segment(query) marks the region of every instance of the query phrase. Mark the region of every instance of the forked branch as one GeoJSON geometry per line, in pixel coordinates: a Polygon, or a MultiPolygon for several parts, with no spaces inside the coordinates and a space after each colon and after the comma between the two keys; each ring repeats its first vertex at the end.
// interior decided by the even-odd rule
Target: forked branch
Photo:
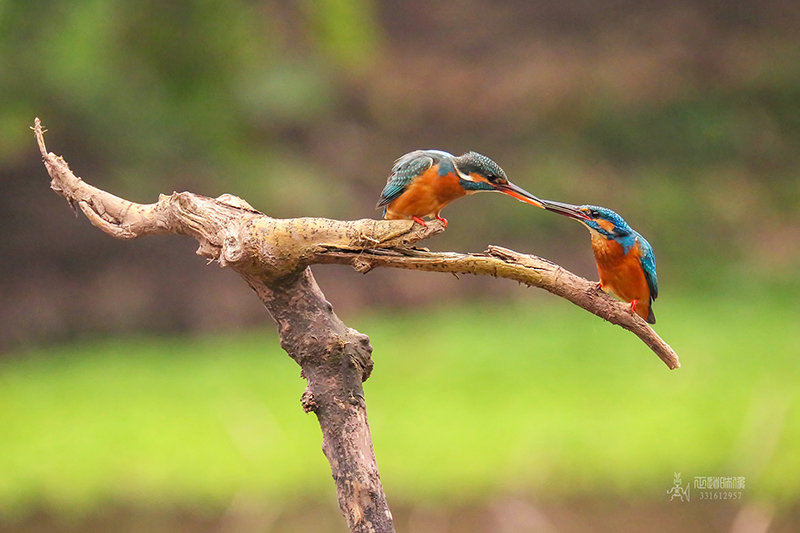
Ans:
{"type": "Polygon", "coordinates": [[[430,222],[426,228],[409,221],[367,220],[344,221],[319,218],[274,219],[252,208],[246,201],[228,194],[215,199],[187,192],[161,195],[155,204],[139,204],[120,198],[84,182],[73,174],[64,159],[46,151],[41,123],[37,117],[33,129],[53,188],[73,206],[78,206],[92,224],[117,239],[131,239],[146,235],[167,234],[187,235],[199,241],[198,254],[238,272],[255,291],[278,324],[282,347],[300,366],[309,386],[303,396],[304,409],[316,412],[323,432],[323,449],[330,462],[337,488],[340,506],[352,531],[393,531],[392,519],[380,483],[367,420],[361,382],[369,376],[372,366],[369,338],[345,326],[332,310],[307,267],[320,262],[349,264],[364,273],[377,266],[501,277],[546,290],[638,335],[672,370],[680,366],[676,353],[627,305],[602,292],[595,284],[539,257],[492,246],[484,253],[432,252],[411,247],[413,243],[444,231],[440,222],[430,222]]]}
{"type": "Polygon", "coordinates": [[[52,178],[51,187],[73,205],[77,204],[93,224],[114,237],[128,239],[145,235],[170,233],[189,235],[200,241],[198,253],[225,266],[235,266],[256,272],[263,278],[278,279],[303,267],[317,263],[349,264],[364,273],[376,266],[501,277],[544,289],[636,334],[672,369],[680,367],[677,355],[645,321],[630,311],[628,306],[599,289],[597,283],[585,279],[545,259],[491,245],[485,253],[430,252],[409,247],[413,243],[441,232],[444,228],[436,221],[424,228],[409,221],[360,220],[346,221],[316,218],[274,219],[254,209],[242,199],[227,194],[215,199],[186,192],[160,196],[155,204],[133,203],[91,186],[74,176],[63,159],[46,151],[38,118],[34,129],[45,164],[52,178]]]}

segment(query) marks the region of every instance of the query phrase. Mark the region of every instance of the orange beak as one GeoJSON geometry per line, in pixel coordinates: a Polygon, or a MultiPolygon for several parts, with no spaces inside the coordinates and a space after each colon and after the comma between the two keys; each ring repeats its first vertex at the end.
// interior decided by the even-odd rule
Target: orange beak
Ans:
{"type": "Polygon", "coordinates": [[[504,193],[521,201],[544,209],[545,207],[542,201],[530,193],[512,183],[508,182],[509,183],[495,185],[495,189],[500,192],[504,193]]]}

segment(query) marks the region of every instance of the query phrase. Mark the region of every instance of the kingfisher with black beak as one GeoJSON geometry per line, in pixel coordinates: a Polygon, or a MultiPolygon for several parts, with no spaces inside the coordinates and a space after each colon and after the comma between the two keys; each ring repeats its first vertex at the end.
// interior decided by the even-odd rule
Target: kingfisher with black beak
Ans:
{"type": "Polygon", "coordinates": [[[544,208],[548,210],[577,220],[587,227],[591,236],[591,241],[602,289],[613,293],[622,300],[631,304],[631,310],[653,325],[656,321],[651,305],[658,295],[658,287],[655,258],[652,247],[644,237],[629,226],[625,220],[615,212],[607,208],[591,205],[575,205],[543,200],[544,208]]]}
{"type": "Polygon", "coordinates": [[[447,227],[447,220],[440,216],[442,209],[451,202],[466,195],[482,191],[492,191],[501,192],[527,203],[544,208],[541,200],[519,187],[511,183],[500,166],[488,157],[475,152],[469,152],[457,157],[447,152],[436,150],[417,150],[404,155],[396,161],[378,202],[377,207],[384,207],[384,219],[411,219],[425,227],[424,217],[434,217],[447,227]]]}

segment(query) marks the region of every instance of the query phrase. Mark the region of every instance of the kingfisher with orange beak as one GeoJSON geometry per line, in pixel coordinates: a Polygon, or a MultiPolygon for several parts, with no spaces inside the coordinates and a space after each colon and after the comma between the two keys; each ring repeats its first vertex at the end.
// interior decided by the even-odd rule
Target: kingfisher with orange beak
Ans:
{"type": "Polygon", "coordinates": [[[461,197],[482,191],[492,191],[501,192],[527,203],[544,208],[541,200],[519,187],[511,183],[500,166],[488,157],[475,152],[469,152],[457,157],[447,152],[436,150],[417,150],[404,155],[396,161],[378,202],[377,207],[384,207],[384,219],[411,219],[424,226],[424,217],[434,217],[447,226],[447,220],[440,216],[442,209],[451,202],[461,197]]]}
{"type": "Polygon", "coordinates": [[[648,241],[640,234],[631,228],[623,218],[615,212],[607,208],[591,205],[583,205],[579,206],[543,200],[544,209],[578,220],[590,231],[593,252],[596,260],[601,288],[613,293],[625,302],[631,303],[631,310],[653,325],[656,321],[651,305],[658,295],[658,287],[654,252],[648,241]]]}

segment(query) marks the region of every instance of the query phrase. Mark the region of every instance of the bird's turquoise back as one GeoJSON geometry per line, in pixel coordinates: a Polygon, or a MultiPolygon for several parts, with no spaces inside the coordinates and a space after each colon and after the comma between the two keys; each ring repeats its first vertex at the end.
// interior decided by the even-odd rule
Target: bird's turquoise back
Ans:
{"type": "Polygon", "coordinates": [[[452,161],[454,156],[446,152],[437,150],[417,150],[404,155],[396,161],[378,202],[377,207],[386,206],[402,194],[414,179],[436,164],[439,164],[439,175],[445,175],[456,170],[452,161]]]}
{"type": "Polygon", "coordinates": [[[655,256],[652,247],[644,237],[637,233],[636,234],[640,240],[641,252],[641,256],[640,260],[650,291],[651,300],[655,300],[658,295],[658,283],[657,278],[655,256]]]}

